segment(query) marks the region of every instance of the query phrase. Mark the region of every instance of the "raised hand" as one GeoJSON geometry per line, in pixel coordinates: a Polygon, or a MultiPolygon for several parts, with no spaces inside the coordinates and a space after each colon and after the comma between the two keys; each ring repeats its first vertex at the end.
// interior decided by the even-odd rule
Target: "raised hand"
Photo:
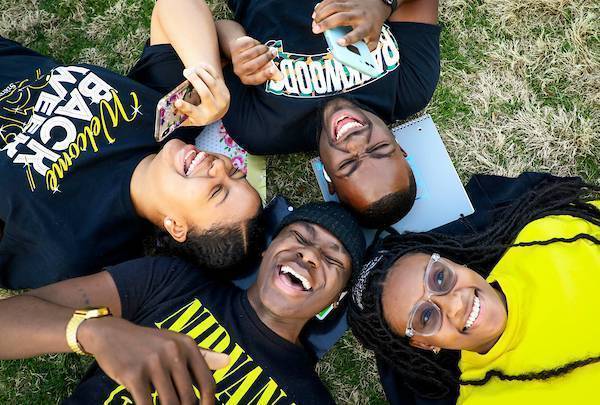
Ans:
{"type": "Polygon", "coordinates": [[[126,388],[132,395],[135,403],[139,405],[152,405],[151,393],[153,389],[157,391],[162,404],[197,404],[198,400],[194,390],[194,385],[199,390],[202,405],[214,404],[215,398],[215,382],[210,370],[222,368],[228,365],[230,356],[200,349],[191,337],[170,331],[141,327],[120,318],[107,317],[85,321],[78,331],[78,339],[84,350],[93,355],[100,366],[108,376],[126,388]]]}
{"type": "Polygon", "coordinates": [[[230,45],[231,58],[235,74],[239,77],[242,82],[247,85],[259,85],[264,83],[268,80],[281,80],[284,76],[277,68],[272,61],[277,54],[270,48],[256,40],[248,36],[243,36],[232,41],[230,45]]]}
{"type": "Polygon", "coordinates": [[[188,126],[202,126],[207,125],[223,117],[226,113],[229,107],[230,99],[230,94],[222,76],[210,64],[203,64],[194,68],[186,68],[183,73],[197,91],[201,101],[199,105],[194,105],[183,100],[177,100],[174,105],[178,111],[188,116],[188,119],[181,125],[188,126]]]}
{"type": "Polygon", "coordinates": [[[338,41],[339,45],[344,46],[354,43],[360,40],[365,40],[370,50],[374,50],[377,46],[383,25],[384,21],[390,16],[392,9],[381,0],[325,0],[320,3],[318,3],[312,16],[313,20],[312,29],[314,34],[319,34],[329,29],[340,26],[350,26],[354,29],[338,41]]]}

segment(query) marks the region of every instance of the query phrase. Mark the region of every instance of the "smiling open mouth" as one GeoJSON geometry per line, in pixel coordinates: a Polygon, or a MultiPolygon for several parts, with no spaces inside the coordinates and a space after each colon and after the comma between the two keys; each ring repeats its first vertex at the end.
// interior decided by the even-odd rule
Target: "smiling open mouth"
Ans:
{"type": "Polygon", "coordinates": [[[309,281],[303,276],[297,272],[289,266],[284,266],[280,267],[279,273],[283,278],[288,286],[304,291],[312,291],[312,287],[309,281]]]}
{"type": "Polygon", "coordinates": [[[476,320],[477,320],[480,313],[480,301],[477,295],[474,295],[473,303],[471,312],[467,320],[463,329],[463,331],[466,331],[470,329],[473,325],[476,320]]]}
{"type": "Polygon", "coordinates": [[[338,142],[346,137],[350,133],[354,130],[357,129],[363,128],[365,125],[361,122],[355,118],[348,115],[343,115],[336,119],[334,124],[333,137],[335,142],[338,142]]]}
{"type": "Polygon", "coordinates": [[[208,155],[204,152],[194,148],[188,151],[184,157],[183,162],[184,166],[183,169],[185,176],[190,176],[198,166],[208,155]]]}

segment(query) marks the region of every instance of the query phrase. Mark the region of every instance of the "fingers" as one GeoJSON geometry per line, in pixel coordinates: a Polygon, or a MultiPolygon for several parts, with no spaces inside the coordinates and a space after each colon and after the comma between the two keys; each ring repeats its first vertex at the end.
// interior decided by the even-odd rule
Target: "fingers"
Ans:
{"type": "Polygon", "coordinates": [[[364,25],[359,25],[354,29],[338,41],[339,46],[346,46],[357,42],[362,40],[366,38],[369,32],[368,26],[364,25]]]}
{"type": "Polygon", "coordinates": [[[315,23],[320,24],[324,20],[334,14],[345,11],[349,11],[352,9],[350,5],[346,3],[341,2],[332,0],[328,1],[327,0],[317,4],[313,13],[312,17],[315,23]]]}
{"type": "MultiPolygon", "coordinates": [[[[181,404],[186,405],[198,404],[197,397],[194,390],[194,385],[186,362],[181,362],[175,365],[172,371],[173,382],[174,382],[181,404]]],[[[168,401],[163,403],[169,403],[168,401]]]]}
{"type": "Polygon", "coordinates": [[[233,41],[231,45],[231,54],[238,54],[260,43],[252,37],[246,36],[242,36],[233,41]]]}
{"type": "Polygon", "coordinates": [[[195,344],[190,349],[190,361],[189,366],[193,373],[194,378],[198,385],[201,394],[200,396],[202,405],[208,405],[214,403],[216,388],[215,380],[199,348],[195,344]]]}
{"type": "MultiPolygon", "coordinates": [[[[198,93],[202,104],[209,101],[213,96],[206,83],[200,78],[199,73],[203,69],[193,68],[188,68],[183,71],[183,76],[187,78],[194,87],[198,93]]],[[[176,106],[179,110],[179,108],[176,102],[176,106]]]]}
{"type": "MultiPolygon", "coordinates": [[[[168,404],[176,404],[180,402],[179,398],[175,390],[171,376],[162,367],[159,363],[157,367],[153,367],[152,372],[152,383],[159,396],[161,403],[168,404]]],[[[191,381],[189,389],[193,391],[191,387],[191,381]]],[[[181,397],[183,403],[184,397],[181,397]]],[[[137,400],[135,403],[137,404],[137,400]]]]}
{"type": "Polygon", "coordinates": [[[337,12],[331,15],[317,23],[313,23],[313,33],[318,34],[323,32],[329,29],[341,26],[354,26],[357,20],[354,12],[350,11],[345,11],[341,12],[337,12]]]}
{"type": "Polygon", "coordinates": [[[210,370],[217,370],[225,367],[229,365],[231,359],[227,354],[214,352],[209,350],[199,349],[199,350],[205,361],[210,370]]]}
{"type": "Polygon", "coordinates": [[[133,398],[135,404],[142,405],[152,405],[151,396],[150,386],[146,383],[141,380],[137,378],[131,381],[127,382],[123,384],[131,394],[133,398]]]}

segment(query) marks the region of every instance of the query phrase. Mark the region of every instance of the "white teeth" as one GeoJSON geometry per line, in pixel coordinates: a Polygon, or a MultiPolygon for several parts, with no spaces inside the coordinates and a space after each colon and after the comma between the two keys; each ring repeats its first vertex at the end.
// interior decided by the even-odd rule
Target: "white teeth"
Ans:
{"type": "Polygon", "coordinates": [[[336,140],[338,140],[342,137],[349,131],[354,128],[360,127],[364,126],[362,124],[356,121],[351,121],[347,123],[346,123],[340,128],[338,130],[336,136],[336,140]]]}
{"type": "Polygon", "coordinates": [[[309,281],[303,276],[299,274],[295,271],[289,266],[282,266],[281,271],[282,273],[287,274],[291,274],[299,280],[300,280],[305,290],[309,290],[311,289],[311,285],[309,281]]]}
{"type": "MultiPolygon", "coordinates": [[[[195,168],[202,162],[207,155],[206,153],[201,151],[195,157],[188,168],[186,172],[186,176],[187,176],[192,173],[195,168]]],[[[192,154],[197,152],[192,150],[186,154],[184,161],[192,154]]]]}
{"type": "Polygon", "coordinates": [[[480,312],[480,301],[478,297],[474,295],[473,305],[472,310],[465,325],[464,330],[466,330],[470,329],[478,317],[480,312]]]}

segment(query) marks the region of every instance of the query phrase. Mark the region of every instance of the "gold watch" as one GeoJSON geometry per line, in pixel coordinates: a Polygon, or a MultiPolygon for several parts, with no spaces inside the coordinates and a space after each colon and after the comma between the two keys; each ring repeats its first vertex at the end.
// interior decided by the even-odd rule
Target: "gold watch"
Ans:
{"type": "Polygon", "coordinates": [[[101,307],[97,308],[89,308],[76,310],[67,325],[66,334],[67,343],[72,351],[80,355],[91,355],[84,351],[77,339],[77,332],[80,326],[85,320],[99,318],[109,316],[111,315],[110,310],[106,307],[101,307]]]}

